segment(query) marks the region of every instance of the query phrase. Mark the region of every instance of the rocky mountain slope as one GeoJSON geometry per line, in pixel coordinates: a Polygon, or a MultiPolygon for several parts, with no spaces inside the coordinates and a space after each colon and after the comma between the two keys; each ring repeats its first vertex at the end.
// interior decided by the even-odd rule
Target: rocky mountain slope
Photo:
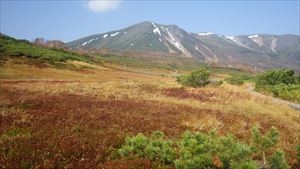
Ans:
{"type": "Polygon", "coordinates": [[[259,34],[250,35],[228,36],[206,32],[202,33],[189,33],[175,25],[164,25],[146,21],[123,29],[89,36],[67,43],[67,46],[72,50],[103,50],[125,52],[139,52],[150,57],[152,55],[165,55],[177,57],[196,58],[198,61],[220,66],[251,69],[252,70],[262,70],[281,67],[294,69],[300,71],[300,35],[281,35],[259,34]]]}

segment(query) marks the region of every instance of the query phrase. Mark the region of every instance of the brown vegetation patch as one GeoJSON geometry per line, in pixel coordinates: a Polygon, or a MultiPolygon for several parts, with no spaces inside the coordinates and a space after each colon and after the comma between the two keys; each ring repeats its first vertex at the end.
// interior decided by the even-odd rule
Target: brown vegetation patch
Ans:
{"type": "MultiPolygon", "coordinates": [[[[296,140],[295,130],[279,120],[268,116],[263,117],[259,114],[255,115],[249,115],[238,112],[227,113],[217,110],[194,108],[179,104],[164,103],[157,101],[126,99],[117,100],[113,99],[101,99],[87,96],[71,94],[59,94],[55,95],[12,88],[8,84],[0,86],[0,118],[1,122],[0,139],[0,162],[5,168],[20,168],[20,166],[37,166],[43,168],[151,168],[154,164],[142,159],[123,160],[113,158],[112,155],[115,149],[120,147],[124,142],[125,135],[134,135],[140,132],[144,133],[148,135],[155,130],[160,130],[166,133],[167,137],[178,138],[186,130],[202,131],[206,132],[212,129],[216,129],[221,134],[234,133],[240,140],[249,141],[250,135],[250,128],[255,124],[259,124],[264,131],[269,129],[272,126],[276,126],[281,133],[282,144],[285,151],[294,156],[294,147],[296,140]]],[[[168,96],[183,99],[190,98],[200,100],[209,100],[214,94],[185,91],[187,90],[173,88],[162,92],[168,96]]],[[[148,86],[143,86],[151,91],[155,90],[148,86]]],[[[16,85],[26,85],[24,82],[16,85]]]]}
{"type": "MultiPolygon", "coordinates": [[[[56,167],[60,168],[64,167],[71,168],[90,168],[99,167],[105,164],[109,159],[112,150],[122,144],[127,134],[136,134],[139,132],[150,133],[154,130],[161,130],[170,135],[181,133],[186,129],[177,123],[180,119],[180,115],[176,113],[184,110],[184,107],[176,107],[169,105],[163,105],[153,102],[145,102],[129,100],[110,100],[100,101],[93,98],[69,94],[55,95],[40,94],[1,88],[1,92],[0,97],[7,101],[1,103],[1,108],[8,108],[23,103],[30,104],[30,108],[20,112],[14,112],[14,116],[5,116],[1,113],[1,138],[13,128],[20,128],[28,130],[32,133],[29,137],[9,136],[1,142],[1,162],[5,167],[12,168],[18,168],[23,165],[34,166],[40,165],[43,168],[56,167]],[[24,113],[31,117],[23,122],[19,120],[24,113]]],[[[113,166],[107,168],[114,168],[113,166]]]]}
{"type": "Polygon", "coordinates": [[[163,94],[170,97],[173,97],[181,99],[194,99],[202,101],[213,101],[213,97],[216,95],[212,92],[196,91],[187,91],[186,89],[182,88],[168,88],[170,89],[166,89],[161,93],[163,94]]]}

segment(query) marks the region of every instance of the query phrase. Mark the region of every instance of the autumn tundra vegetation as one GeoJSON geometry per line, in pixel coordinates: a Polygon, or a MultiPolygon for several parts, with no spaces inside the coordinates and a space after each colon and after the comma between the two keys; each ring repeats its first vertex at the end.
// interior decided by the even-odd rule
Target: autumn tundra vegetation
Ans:
{"type": "Polygon", "coordinates": [[[259,73],[253,73],[237,69],[196,65],[188,60],[184,60],[188,66],[177,69],[181,65],[176,65],[178,61],[164,58],[158,64],[147,58],[139,59],[127,56],[92,54],[82,54],[60,49],[47,48],[1,35],[0,48],[0,157],[1,168],[136,168],[148,169],[152,168],[207,169],[255,169],[259,168],[276,169],[299,169],[300,160],[300,115],[298,110],[289,106],[288,102],[299,103],[299,75],[292,70],[271,70],[259,73]]]}

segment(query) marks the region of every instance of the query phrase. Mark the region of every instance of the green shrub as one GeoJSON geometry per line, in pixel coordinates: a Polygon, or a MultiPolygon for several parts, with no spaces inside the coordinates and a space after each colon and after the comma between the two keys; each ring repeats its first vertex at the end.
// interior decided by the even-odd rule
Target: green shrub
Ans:
{"type": "Polygon", "coordinates": [[[227,82],[234,85],[242,85],[244,82],[244,78],[243,80],[242,76],[233,76],[231,77],[226,79],[227,82]]]}
{"type": "Polygon", "coordinates": [[[295,76],[294,71],[292,70],[269,70],[257,76],[257,78],[255,86],[255,90],[258,91],[271,94],[275,97],[277,97],[290,101],[296,102],[300,102],[300,76],[295,76]]]}
{"type": "Polygon", "coordinates": [[[277,70],[270,70],[263,73],[257,76],[256,84],[256,88],[262,88],[275,85],[282,84],[295,84],[296,82],[296,77],[293,75],[295,74],[293,70],[288,70],[281,69],[277,70]]]}
{"type": "Polygon", "coordinates": [[[129,137],[126,138],[125,142],[125,146],[122,147],[119,151],[120,155],[124,157],[126,157],[130,155],[132,153],[137,154],[139,156],[144,157],[145,155],[145,151],[144,151],[148,143],[148,138],[146,137],[141,133],[139,133],[139,134],[131,138],[129,137]]]}
{"type": "Polygon", "coordinates": [[[299,166],[300,164],[300,135],[298,139],[298,144],[296,148],[297,150],[297,155],[299,166]]]}
{"type": "Polygon", "coordinates": [[[269,162],[270,169],[290,169],[290,168],[285,158],[285,155],[283,151],[276,151],[272,156],[269,162]]]}
{"type": "Polygon", "coordinates": [[[232,163],[230,169],[259,169],[259,168],[255,162],[253,161],[245,161],[238,163],[234,162],[232,163]]]}
{"type": "Polygon", "coordinates": [[[153,132],[151,137],[149,138],[146,137],[142,134],[141,133],[136,136],[132,137],[127,137],[126,140],[125,145],[120,148],[119,152],[122,157],[128,157],[131,155],[136,155],[139,157],[145,157],[151,160],[156,160],[160,161],[165,164],[169,164],[173,162],[176,157],[176,153],[174,148],[173,147],[173,142],[168,140],[164,140],[164,135],[162,132],[156,131],[154,132],[153,132]]]}
{"type": "Polygon", "coordinates": [[[215,132],[203,133],[198,132],[194,133],[188,131],[184,132],[180,140],[176,141],[175,145],[172,140],[165,139],[164,134],[159,131],[153,132],[151,136],[147,137],[141,134],[131,137],[127,137],[124,145],[118,150],[120,155],[126,158],[135,156],[149,159],[156,162],[160,162],[164,164],[173,164],[176,169],[255,169],[260,168],[252,158],[256,153],[262,156],[264,164],[264,167],[269,166],[273,169],[287,169],[288,166],[283,152],[277,151],[268,161],[268,166],[265,159],[270,157],[265,154],[270,154],[271,150],[278,141],[278,133],[276,129],[272,127],[266,134],[261,134],[257,127],[252,128],[253,146],[239,141],[232,135],[222,136],[218,136],[215,132]],[[276,166],[280,168],[273,168],[276,166]]]}
{"type": "Polygon", "coordinates": [[[271,87],[271,90],[274,96],[277,97],[287,100],[295,102],[300,102],[300,85],[298,84],[291,84],[287,85],[283,84],[278,84],[280,85],[275,85],[271,87]]]}
{"type": "Polygon", "coordinates": [[[263,165],[266,166],[266,151],[270,150],[274,145],[276,145],[279,139],[279,134],[276,128],[272,127],[268,132],[263,135],[260,132],[258,128],[259,127],[253,127],[252,130],[252,142],[254,147],[256,151],[263,159],[263,165]]]}
{"type": "Polygon", "coordinates": [[[240,166],[245,161],[251,161],[250,156],[252,152],[251,148],[246,144],[235,141],[237,140],[233,136],[229,135],[225,137],[219,137],[214,133],[212,132],[208,134],[204,134],[200,133],[193,134],[190,132],[185,132],[182,139],[179,145],[180,154],[179,158],[175,162],[176,169],[177,168],[216,168],[220,167],[225,168],[231,168],[233,162],[235,166],[240,166]],[[216,161],[215,159],[219,159],[219,162],[216,161]]]}
{"type": "Polygon", "coordinates": [[[209,84],[210,71],[204,67],[199,69],[195,71],[194,71],[187,75],[182,75],[178,77],[177,78],[177,82],[185,86],[192,87],[202,87],[207,85],[208,84],[209,84]]]}

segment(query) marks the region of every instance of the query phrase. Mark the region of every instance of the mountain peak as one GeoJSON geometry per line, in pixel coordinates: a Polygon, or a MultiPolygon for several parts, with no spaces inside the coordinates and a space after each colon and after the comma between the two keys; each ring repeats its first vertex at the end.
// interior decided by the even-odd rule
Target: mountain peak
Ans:
{"type": "Polygon", "coordinates": [[[175,56],[193,58],[209,63],[216,63],[225,66],[236,66],[247,65],[256,69],[264,69],[272,67],[281,67],[287,65],[293,68],[298,68],[300,63],[298,58],[299,54],[299,37],[262,34],[255,34],[236,36],[226,36],[219,34],[210,32],[188,33],[186,31],[175,25],[164,25],[146,20],[123,29],[107,32],[101,34],[88,36],[68,43],[67,46],[72,49],[88,50],[93,49],[97,50],[104,49],[111,51],[125,52],[123,51],[139,52],[146,56],[162,55],[165,56],[175,56]],[[286,50],[289,53],[287,58],[286,50]],[[263,64],[257,65],[258,62],[263,64]],[[272,61],[268,59],[272,57],[272,61]],[[283,58],[284,61],[279,60],[283,58]],[[277,56],[276,58],[272,56],[277,56]]]}

